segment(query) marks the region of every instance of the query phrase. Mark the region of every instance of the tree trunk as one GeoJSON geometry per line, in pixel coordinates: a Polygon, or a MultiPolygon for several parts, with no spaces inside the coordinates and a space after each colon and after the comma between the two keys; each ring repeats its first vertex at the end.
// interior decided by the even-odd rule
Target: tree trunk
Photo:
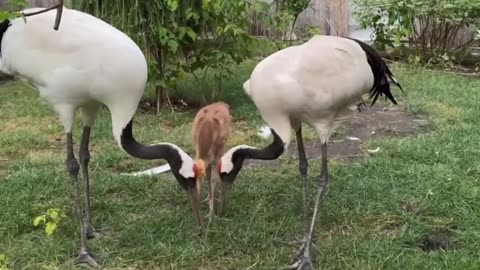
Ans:
{"type": "Polygon", "coordinates": [[[155,106],[155,111],[156,115],[160,114],[161,105],[162,105],[163,98],[165,91],[166,90],[162,87],[160,86],[156,88],[155,106]]]}
{"type": "Polygon", "coordinates": [[[348,0],[328,0],[328,16],[329,34],[332,35],[346,37],[349,35],[349,11],[348,0]]]}

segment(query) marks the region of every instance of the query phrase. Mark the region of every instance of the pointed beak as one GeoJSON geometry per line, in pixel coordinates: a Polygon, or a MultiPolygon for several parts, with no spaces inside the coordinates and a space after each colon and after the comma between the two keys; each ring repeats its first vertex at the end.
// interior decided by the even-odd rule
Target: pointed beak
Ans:
{"type": "Polygon", "coordinates": [[[191,203],[192,211],[194,217],[197,224],[200,228],[202,231],[203,227],[203,221],[200,213],[200,209],[199,194],[196,189],[194,189],[187,191],[188,193],[189,199],[191,203]]]}
{"type": "Polygon", "coordinates": [[[232,188],[232,184],[227,182],[222,182],[221,185],[220,199],[219,206],[217,209],[217,215],[219,216],[223,216],[226,207],[227,201],[227,195],[228,193],[231,189],[232,188]]]}
{"type": "Polygon", "coordinates": [[[202,180],[201,178],[197,178],[196,181],[196,191],[198,196],[200,197],[201,192],[202,180]]]}

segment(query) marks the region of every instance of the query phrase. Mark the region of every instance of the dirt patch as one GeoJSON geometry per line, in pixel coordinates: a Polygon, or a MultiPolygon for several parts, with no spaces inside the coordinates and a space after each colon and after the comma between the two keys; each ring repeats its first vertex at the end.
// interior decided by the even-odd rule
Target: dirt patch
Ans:
{"type": "Polygon", "coordinates": [[[448,250],[455,249],[457,242],[452,232],[444,230],[435,231],[422,237],[419,242],[418,245],[423,251],[427,252],[431,252],[439,250],[444,250],[444,251],[448,250]]]}
{"type": "MultiPolygon", "coordinates": [[[[351,108],[345,115],[341,117],[337,123],[336,129],[341,131],[333,134],[328,144],[328,156],[329,160],[336,160],[344,162],[351,162],[366,155],[368,153],[366,149],[362,149],[361,145],[368,140],[383,137],[404,137],[428,131],[428,122],[420,117],[408,112],[403,108],[399,106],[391,106],[387,107],[380,105],[375,105],[372,107],[363,108],[362,112],[358,112],[355,108],[351,108]],[[354,140],[348,137],[354,137],[359,139],[354,140]]],[[[309,160],[317,160],[321,158],[319,140],[305,140],[305,151],[309,160]]],[[[279,160],[270,161],[252,160],[245,163],[249,165],[273,166],[277,164],[279,160]]],[[[298,154],[296,142],[292,142],[289,146],[287,155],[297,160],[298,154]]]]}
{"type": "Polygon", "coordinates": [[[0,157],[0,180],[4,179],[9,173],[9,169],[12,167],[13,163],[13,162],[7,159],[2,159],[4,158],[0,157]]]}

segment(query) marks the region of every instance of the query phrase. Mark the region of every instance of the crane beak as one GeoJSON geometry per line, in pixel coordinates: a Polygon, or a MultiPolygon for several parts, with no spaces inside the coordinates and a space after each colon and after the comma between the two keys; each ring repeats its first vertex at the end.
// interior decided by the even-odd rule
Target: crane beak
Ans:
{"type": "Polygon", "coordinates": [[[224,182],[222,181],[221,185],[220,200],[217,210],[217,215],[219,216],[223,216],[226,207],[227,201],[227,193],[231,190],[232,186],[232,183],[224,182]]]}
{"type": "Polygon", "coordinates": [[[199,179],[196,179],[196,191],[198,196],[200,196],[201,192],[201,190],[202,182],[203,182],[201,178],[197,178],[199,179]]]}
{"type": "Polygon", "coordinates": [[[197,224],[200,228],[202,231],[203,227],[203,221],[200,213],[200,209],[199,194],[197,191],[197,189],[193,189],[188,191],[187,190],[191,204],[192,210],[195,220],[197,224]]]}

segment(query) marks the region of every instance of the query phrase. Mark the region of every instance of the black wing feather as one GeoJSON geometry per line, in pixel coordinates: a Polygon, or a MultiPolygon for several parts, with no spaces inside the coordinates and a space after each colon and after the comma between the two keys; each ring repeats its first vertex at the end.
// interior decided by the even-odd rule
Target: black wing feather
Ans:
{"type": "Polygon", "coordinates": [[[1,24],[0,22],[0,58],[1,56],[1,46],[4,33],[5,33],[10,25],[10,21],[8,19],[4,20],[1,24]]]}
{"type": "Polygon", "coordinates": [[[372,107],[380,95],[381,96],[384,96],[390,100],[396,105],[398,105],[393,95],[390,90],[390,86],[388,78],[404,92],[401,86],[395,78],[383,59],[381,57],[373,48],[365,43],[355,39],[351,38],[350,39],[358,43],[365,52],[368,62],[371,67],[374,78],[374,82],[372,87],[370,91],[370,99],[374,98],[371,104],[372,107]]]}

